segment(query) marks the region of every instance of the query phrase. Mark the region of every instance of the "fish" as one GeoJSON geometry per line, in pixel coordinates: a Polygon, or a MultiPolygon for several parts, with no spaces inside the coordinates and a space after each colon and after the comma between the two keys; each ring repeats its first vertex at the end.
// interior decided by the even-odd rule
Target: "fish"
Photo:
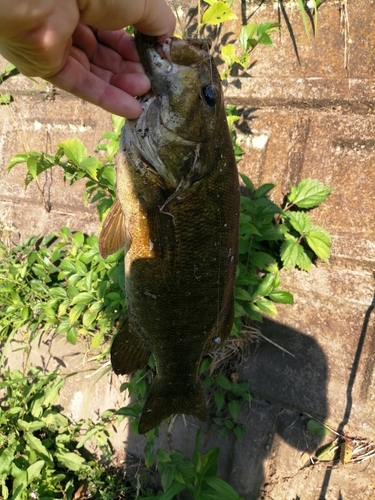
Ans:
{"type": "Polygon", "coordinates": [[[135,42],[142,63],[151,82],[151,91],[138,98],[143,107],[139,119],[127,120],[121,134],[121,159],[117,166],[117,187],[116,200],[104,222],[99,240],[99,251],[104,258],[121,248],[125,248],[125,285],[127,316],[120,326],[111,346],[111,363],[115,374],[130,374],[146,366],[152,353],[155,359],[156,375],[152,383],[139,420],[138,433],[145,434],[173,414],[188,414],[205,421],[207,414],[205,395],[198,375],[202,357],[213,350],[230,334],[234,317],[234,293],[238,248],[238,234],[240,203],[239,180],[231,138],[227,123],[220,76],[210,53],[211,42],[206,39],[155,38],[136,33],[135,42]]]}

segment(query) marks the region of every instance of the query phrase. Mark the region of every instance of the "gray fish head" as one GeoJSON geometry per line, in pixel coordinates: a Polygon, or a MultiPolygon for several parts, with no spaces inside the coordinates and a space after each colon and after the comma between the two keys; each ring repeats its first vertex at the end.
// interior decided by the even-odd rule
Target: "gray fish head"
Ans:
{"type": "Polygon", "coordinates": [[[167,38],[162,40],[137,33],[135,39],[140,58],[151,81],[152,91],[139,98],[143,109],[141,116],[136,120],[128,120],[124,135],[124,147],[146,160],[163,180],[166,187],[175,189],[191,170],[193,162],[199,177],[204,176],[205,165],[210,164],[209,159],[212,154],[218,129],[222,124],[222,117],[225,112],[220,77],[210,54],[210,40],[167,38]]]}

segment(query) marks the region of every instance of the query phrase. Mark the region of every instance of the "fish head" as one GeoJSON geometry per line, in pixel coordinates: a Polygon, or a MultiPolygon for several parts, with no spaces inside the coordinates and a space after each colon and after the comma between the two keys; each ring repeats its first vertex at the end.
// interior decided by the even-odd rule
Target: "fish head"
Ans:
{"type": "Polygon", "coordinates": [[[124,140],[124,147],[140,155],[145,162],[155,169],[164,182],[164,186],[174,190],[190,174],[191,179],[205,177],[205,168],[213,163],[210,159],[214,152],[218,128],[225,116],[224,105],[220,77],[210,54],[211,41],[202,39],[179,39],[174,37],[161,40],[137,33],[135,38],[138,51],[146,72],[151,81],[151,91],[140,98],[143,110],[139,119],[128,120],[124,140]]]}

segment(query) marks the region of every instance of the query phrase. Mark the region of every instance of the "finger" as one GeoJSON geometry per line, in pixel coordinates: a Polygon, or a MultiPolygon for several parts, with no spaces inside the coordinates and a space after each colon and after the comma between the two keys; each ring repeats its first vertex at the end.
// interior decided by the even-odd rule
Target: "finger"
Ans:
{"type": "Polygon", "coordinates": [[[93,73],[89,72],[73,57],[69,57],[65,67],[57,74],[47,79],[51,83],[57,87],[85,100],[101,107],[109,112],[132,119],[139,117],[142,111],[141,104],[133,97],[119,88],[101,79],[93,73]]]}
{"type": "Polygon", "coordinates": [[[118,53],[125,59],[136,62],[141,62],[135,45],[134,37],[129,35],[123,30],[112,31],[100,30],[95,30],[95,36],[98,41],[106,46],[111,48],[118,53]]]}
{"type": "Polygon", "coordinates": [[[109,64],[107,68],[102,66],[107,66],[108,61],[104,60],[104,61],[99,60],[99,64],[98,65],[96,59],[91,63],[91,71],[97,76],[105,81],[110,82],[113,75],[118,74],[136,74],[139,79],[145,81],[149,82],[149,78],[145,75],[144,70],[140,63],[136,63],[128,61],[122,61],[120,68],[112,68],[109,64]]]}

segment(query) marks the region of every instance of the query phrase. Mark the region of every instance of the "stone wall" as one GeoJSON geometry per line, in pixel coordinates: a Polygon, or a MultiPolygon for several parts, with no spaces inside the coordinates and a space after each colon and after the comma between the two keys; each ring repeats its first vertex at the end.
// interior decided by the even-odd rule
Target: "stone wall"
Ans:
{"type": "MultiPolygon", "coordinates": [[[[243,422],[250,422],[244,442],[236,445],[231,478],[245,499],[257,498],[262,481],[268,481],[268,493],[273,489],[273,499],[292,498],[292,492],[308,499],[315,500],[319,495],[311,476],[306,475],[305,482],[296,487],[291,456],[297,458],[301,449],[296,445],[287,451],[289,469],[282,468],[280,461],[283,431],[275,431],[279,408],[300,414],[314,412],[351,436],[373,437],[375,433],[375,324],[374,320],[375,218],[375,116],[375,3],[371,0],[326,0],[319,9],[317,34],[308,39],[295,2],[285,2],[277,9],[274,2],[234,2],[239,21],[228,23],[224,36],[226,43],[238,38],[241,22],[279,21],[283,27],[273,36],[274,47],[256,47],[249,71],[229,79],[225,89],[226,100],[243,110],[243,118],[238,125],[238,139],[246,153],[238,167],[257,185],[267,182],[276,183],[275,201],[280,202],[291,184],[307,177],[315,178],[332,187],[333,191],[326,203],[311,213],[314,222],[326,228],[334,237],[330,265],[317,262],[309,274],[292,270],[282,274],[282,287],[293,292],[295,300],[294,306],[279,307],[278,322],[266,322],[263,332],[296,355],[296,363],[267,344],[241,368],[241,377],[249,379],[252,392],[259,403],[242,413],[243,422]],[[253,438],[257,432],[271,438],[266,442],[253,438]]],[[[6,163],[13,154],[30,149],[52,152],[58,142],[74,137],[80,139],[92,153],[103,132],[110,129],[110,116],[97,108],[58,91],[52,94],[45,85],[18,76],[2,83],[1,92],[10,91],[14,99],[10,106],[0,106],[0,222],[9,232],[9,242],[16,242],[22,237],[38,233],[43,234],[65,225],[89,232],[98,228],[95,208],[83,206],[81,198],[82,186],[65,187],[59,172],[45,178],[41,187],[53,209],[47,214],[34,185],[24,192],[24,169],[19,165],[10,174],[6,174],[6,163]]],[[[336,485],[329,498],[338,498],[339,488],[344,492],[342,498],[353,498],[351,479],[345,487],[340,476],[333,472],[332,484],[336,485]]],[[[180,2],[182,18],[189,30],[195,3],[180,2]]],[[[364,499],[373,486],[370,479],[361,485],[364,499]]],[[[285,419],[284,429],[289,428],[292,420],[285,419]]],[[[0,60],[0,71],[7,63],[0,60]]]]}

